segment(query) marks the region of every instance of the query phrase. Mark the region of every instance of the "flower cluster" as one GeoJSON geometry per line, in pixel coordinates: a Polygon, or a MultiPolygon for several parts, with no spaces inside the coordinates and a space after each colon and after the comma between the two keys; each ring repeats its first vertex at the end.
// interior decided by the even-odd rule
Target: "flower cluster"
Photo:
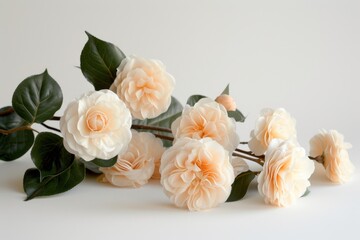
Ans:
{"type": "Polygon", "coordinates": [[[284,108],[262,110],[249,137],[249,142],[241,142],[236,128],[238,123],[245,120],[227,86],[224,91],[214,98],[201,95],[191,95],[184,107],[172,95],[175,84],[175,78],[168,73],[163,63],[158,60],[126,55],[114,45],[88,34],[89,38],[81,55],[81,70],[88,81],[94,85],[95,90],[85,94],[68,104],[62,117],[53,116],[60,107],[63,101],[61,90],[56,82],[46,71],[42,74],[32,76],[24,80],[15,91],[13,99],[13,106],[0,109],[0,142],[14,144],[2,145],[0,149],[0,159],[10,161],[20,157],[32,147],[31,156],[36,167],[26,171],[24,178],[24,187],[28,200],[36,197],[60,193],[71,189],[84,179],[86,169],[101,174],[98,178],[99,182],[112,184],[117,187],[138,188],[151,181],[159,181],[170,200],[176,206],[194,211],[210,209],[228,201],[235,201],[243,198],[253,179],[257,178],[257,188],[266,203],[281,207],[290,206],[306,193],[311,184],[310,179],[315,167],[314,161],[323,165],[327,177],[334,183],[344,183],[349,181],[354,169],[347,150],[351,147],[340,133],[334,130],[327,131],[323,130],[310,140],[310,157],[297,140],[296,121],[284,108]],[[60,135],[49,132],[38,133],[35,139],[32,125],[38,123],[51,130],[57,131],[60,135]],[[60,129],[44,124],[48,120],[60,120],[60,129]],[[254,171],[247,162],[259,163],[261,171],[254,171]],[[36,85],[42,85],[43,89],[39,90],[36,85]],[[53,182],[60,183],[54,188],[53,182]]]}

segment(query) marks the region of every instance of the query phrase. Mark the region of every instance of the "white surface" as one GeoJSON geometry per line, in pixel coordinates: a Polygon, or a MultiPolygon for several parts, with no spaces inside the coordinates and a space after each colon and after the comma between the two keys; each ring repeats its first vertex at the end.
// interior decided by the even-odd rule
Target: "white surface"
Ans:
{"type": "MultiPolygon", "coordinates": [[[[358,136],[360,117],[359,107],[360,5],[359,1],[180,1],[25,1],[1,0],[0,7],[0,106],[10,105],[13,90],[25,77],[42,72],[46,67],[63,88],[64,104],[59,114],[63,111],[67,103],[91,88],[78,69],[80,52],[87,39],[84,30],[102,39],[115,43],[127,54],[133,54],[162,60],[177,80],[177,85],[174,94],[183,103],[189,95],[196,93],[216,97],[228,83],[240,109],[248,116],[246,123],[238,126],[242,141],[246,140],[260,109],[264,107],[285,107],[297,120],[299,141],[307,148],[309,139],[321,128],[338,129],[353,146],[349,156],[359,169],[360,143],[358,136]]],[[[92,176],[71,191],[60,195],[23,202],[25,195],[22,190],[22,177],[26,169],[33,166],[27,154],[21,160],[9,163],[0,162],[0,239],[76,239],[111,239],[115,238],[190,239],[197,237],[215,239],[270,237],[301,239],[315,235],[319,238],[337,239],[341,237],[353,239],[359,232],[357,224],[360,213],[359,170],[356,171],[353,181],[341,186],[329,184],[325,179],[322,171],[312,177],[311,195],[299,200],[295,206],[283,209],[265,205],[256,190],[256,185],[252,184],[246,198],[238,202],[225,204],[206,212],[194,213],[173,207],[156,181],[140,189],[120,189],[97,183],[92,176]]]]}

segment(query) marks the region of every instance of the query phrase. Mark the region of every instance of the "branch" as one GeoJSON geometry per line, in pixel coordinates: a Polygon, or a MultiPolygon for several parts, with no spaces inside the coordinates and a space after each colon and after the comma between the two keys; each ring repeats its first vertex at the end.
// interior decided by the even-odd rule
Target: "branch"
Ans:
{"type": "Polygon", "coordinates": [[[28,125],[24,126],[22,126],[14,128],[8,130],[0,129],[0,133],[6,135],[19,131],[26,130],[34,130],[28,125]]]}
{"type": "Polygon", "coordinates": [[[14,109],[11,107],[5,110],[0,112],[0,116],[6,116],[14,112],[14,109]]]}
{"type": "Polygon", "coordinates": [[[172,133],[171,129],[160,127],[153,126],[141,125],[137,125],[135,124],[130,128],[135,129],[149,130],[160,131],[165,132],[172,133]]]}
{"type": "Polygon", "coordinates": [[[45,124],[46,123],[40,123],[41,125],[49,129],[54,131],[61,132],[59,129],[55,128],[45,124]]]}
{"type": "Polygon", "coordinates": [[[257,163],[262,166],[263,166],[264,162],[264,160],[257,158],[258,159],[250,157],[240,154],[236,153],[233,153],[232,156],[240,157],[257,163]]]}

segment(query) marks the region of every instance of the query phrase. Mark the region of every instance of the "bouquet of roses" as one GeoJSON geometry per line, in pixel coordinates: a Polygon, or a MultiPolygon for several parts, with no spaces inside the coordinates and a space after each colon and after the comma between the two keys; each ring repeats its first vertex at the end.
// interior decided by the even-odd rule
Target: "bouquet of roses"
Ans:
{"type": "Polygon", "coordinates": [[[212,208],[223,202],[239,200],[245,196],[249,185],[257,175],[258,191],[267,203],[279,206],[288,206],[307,193],[310,185],[309,179],[314,171],[314,161],[323,165],[326,170],[326,175],[332,182],[341,183],[348,181],[354,169],[347,150],[352,146],[345,142],[343,136],[335,130],[322,131],[311,139],[309,157],[296,139],[295,121],[285,109],[263,109],[247,142],[240,141],[235,125],[246,120],[229,93],[229,85],[215,98],[198,95],[189,96],[184,108],[172,94],[175,84],[175,78],[167,72],[161,61],[134,56],[127,56],[115,45],[101,40],[87,33],[88,39],[81,53],[80,68],[86,79],[94,86],[95,90],[84,94],[69,104],[61,117],[55,115],[62,105],[63,98],[60,86],[47,72],[29,77],[22,81],[13,93],[12,106],[0,108],[0,160],[11,161],[19,158],[31,149],[30,155],[35,167],[27,170],[24,175],[23,186],[28,199],[56,194],[70,190],[83,180],[88,170],[99,174],[99,182],[109,183],[119,187],[140,187],[152,179],[159,179],[167,196],[177,207],[186,207],[190,210],[200,210],[212,208]],[[261,167],[261,171],[250,170],[249,161],[254,162],[261,167]],[[34,128],[38,123],[52,132],[40,132],[34,128]],[[46,121],[59,121],[59,129],[48,125],[46,121]]]}

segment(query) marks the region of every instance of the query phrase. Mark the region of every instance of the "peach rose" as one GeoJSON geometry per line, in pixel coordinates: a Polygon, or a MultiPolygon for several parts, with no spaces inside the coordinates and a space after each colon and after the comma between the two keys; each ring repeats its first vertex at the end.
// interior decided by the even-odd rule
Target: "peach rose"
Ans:
{"type": "Polygon", "coordinates": [[[248,165],[242,158],[238,157],[232,157],[231,161],[232,167],[233,165],[234,173],[235,177],[242,173],[243,172],[245,172],[249,170],[249,166],[248,165]]]}
{"type": "Polygon", "coordinates": [[[236,132],[236,127],[235,120],[228,117],[225,107],[214,101],[208,98],[202,98],[192,107],[188,105],[183,109],[182,115],[173,122],[171,128],[175,139],[186,137],[195,138],[193,139],[212,138],[222,145],[226,149],[231,152],[239,145],[239,138],[236,132]]]}
{"type": "Polygon", "coordinates": [[[187,207],[190,211],[210,209],[226,201],[231,191],[231,186],[234,180],[234,172],[229,159],[229,153],[219,144],[215,141],[209,138],[199,140],[188,138],[182,138],[177,140],[173,146],[166,150],[162,157],[160,166],[161,178],[161,184],[163,185],[165,193],[169,196],[171,201],[178,207],[187,207]]]}
{"type": "Polygon", "coordinates": [[[126,152],[118,156],[117,161],[114,166],[107,168],[99,168],[104,174],[101,178],[101,182],[109,182],[115,186],[124,187],[139,187],[147,183],[153,174],[156,160],[160,159],[165,149],[163,148],[162,141],[154,136],[153,134],[146,132],[138,132],[132,129],[132,136],[133,136],[126,152]]]}
{"type": "Polygon", "coordinates": [[[224,106],[227,111],[235,111],[236,109],[236,103],[234,99],[229,95],[225,94],[223,94],[219,96],[215,99],[215,101],[224,106]]]}
{"type": "Polygon", "coordinates": [[[113,84],[110,89],[114,91],[125,103],[130,110],[133,117],[138,119],[155,118],[167,110],[171,102],[171,95],[173,91],[175,83],[175,79],[167,72],[163,63],[157,60],[148,59],[132,56],[123,59],[118,69],[117,76],[113,84]]]}
{"type": "Polygon", "coordinates": [[[326,176],[333,182],[338,183],[344,183],[350,180],[350,178],[354,171],[354,167],[349,158],[347,149],[351,148],[351,144],[344,142],[344,136],[335,130],[326,131],[322,130],[319,134],[315,135],[310,141],[310,156],[315,158],[320,156],[321,162],[325,168],[326,172],[326,176]]]}
{"type": "Polygon", "coordinates": [[[68,152],[76,155],[86,161],[90,161],[96,158],[105,159],[110,159],[126,150],[131,138],[131,133],[130,129],[132,119],[129,111],[124,104],[118,97],[118,96],[109,90],[101,90],[84,94],[81,98],[70,103],[67,107],[60,121],[60,129],[64,139],[64,146],[68,152]]]}
{"type": "Polygon", "coordinates": [[[261,112],[261,116],[257,119],[256,123],[255,128],[250,134],[250,140],[248,144],[250,149],[253,153],[257,155],[261,155],[265,153],[268,147],[270,142],[274,139],[280,139],[285,140],[293,138],[296,138],[296,129],[295,127],[296,123],[295,121],[286,110],[282,108],[274,109],[263,109],[261,112]]]}
{"type": "Polygon", "coordinates": [[[292,204],[305,193],[310,184],[308,180],[314,171],[314,163],[305,155],[305,150],[296,143],[289,140],[285,140],[273,139],[270,144],[267,152],[265,156],[265,162],[262,170],[258,177],[258,187],[259,193],[263,196],[266,203],[284,207],[288,206],[292,204]]]}

